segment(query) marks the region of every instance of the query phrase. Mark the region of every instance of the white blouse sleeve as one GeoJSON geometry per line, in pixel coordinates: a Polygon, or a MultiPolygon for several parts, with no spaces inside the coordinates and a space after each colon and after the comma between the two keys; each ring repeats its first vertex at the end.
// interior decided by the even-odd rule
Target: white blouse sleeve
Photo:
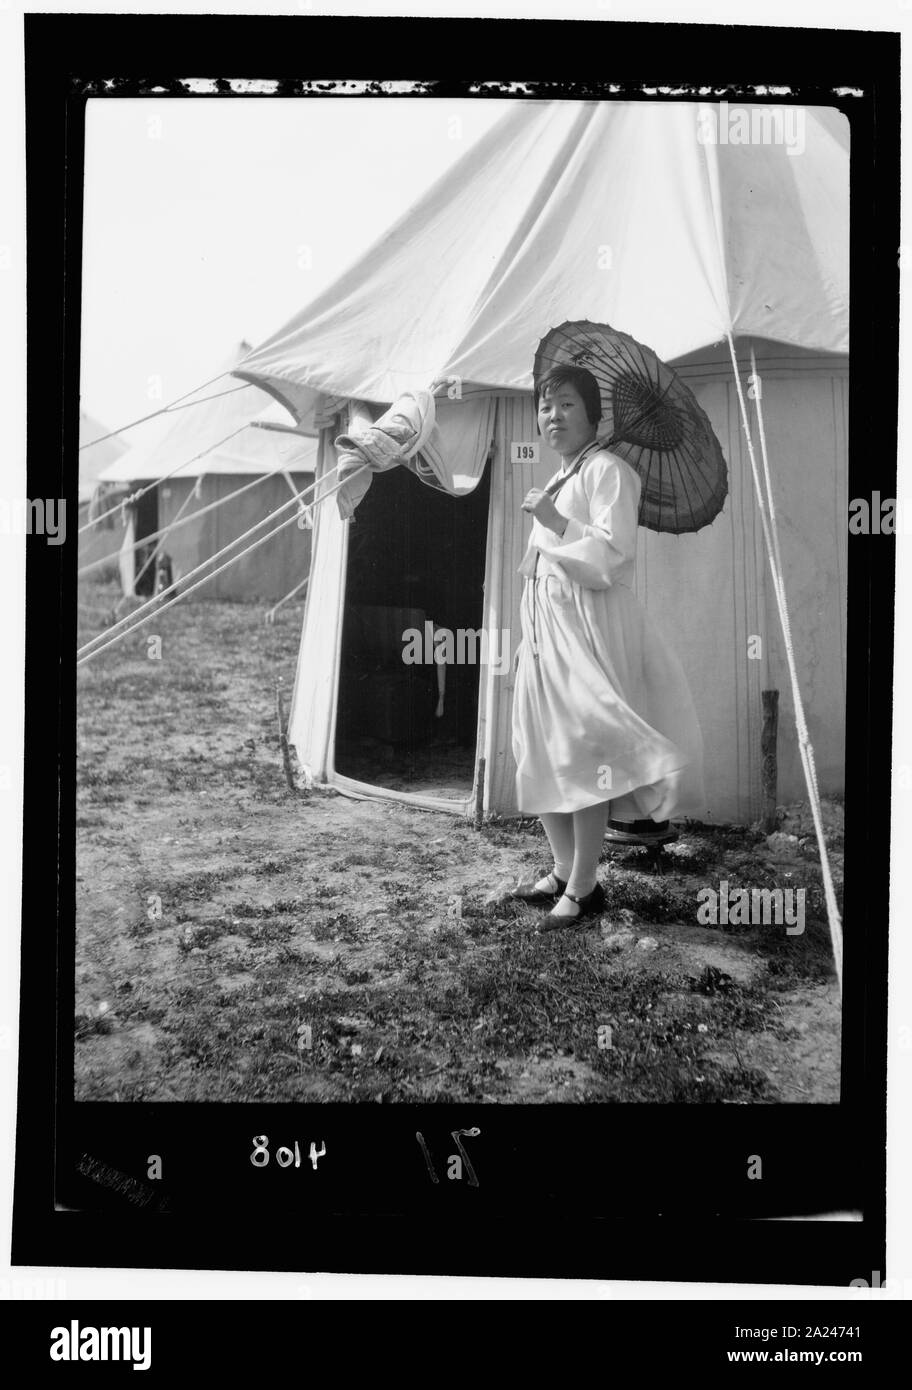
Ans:
{"type": "Polygon", "coordinates": [[[584,523],[573,516],[569,517],[563,537],[544,527],[538,547],[562,566],[569,578],[585,587],[603,589],[611,586],[615,571],[635,558],[636,550],[640,485],[638,476],[608,451],[601,451],[583,468],[580,480],[589,504],[589,523],[584,523]]]}

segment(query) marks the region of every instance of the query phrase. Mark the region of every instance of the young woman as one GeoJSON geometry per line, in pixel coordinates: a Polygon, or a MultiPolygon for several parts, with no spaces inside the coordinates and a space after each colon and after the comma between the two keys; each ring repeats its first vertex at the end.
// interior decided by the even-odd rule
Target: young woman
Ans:
{"type": "Polygon", "coordinates": [[[519,572],[525,576],[521,608],[522,640],[518,650],[512,714],[512,736],[519,810],[539,815],[553,854],[553,871],[536,883],[521,883],[512,895],[525,901],[553,905],[539,928],[550,931],[604,910],[607,901],[596,876],[610,804],[614,821],[665,820],[675,811],[702,809],[702,738],[684,671],[631,590],[635,570],[640,478],[624,460],[599,444],[595,435],[602,414],[598,382],[586,368],[556,367],[535,385],[539,432],[561,456],[562,468],[543,489],[530,489],[521,507],[535,517],[528,548],[519,572]]]}

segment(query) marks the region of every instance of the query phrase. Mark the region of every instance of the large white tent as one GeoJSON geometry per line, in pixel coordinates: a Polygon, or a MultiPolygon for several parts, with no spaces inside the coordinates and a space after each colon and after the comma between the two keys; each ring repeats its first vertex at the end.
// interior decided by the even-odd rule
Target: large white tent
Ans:
{"type": "MultiPolygon", "coordinates": [[[[533,354],[548,328],[568,320],[603,321],[632,335],[677,366],[711,419],[729,465],[730,496],[713,526],[681,538],[641,530],[636,590],[684,661],[706,741],[707,819],[749,821],[760,811],[761,689],[780,690],[779,800],[805,794],[789,683],[730,353],[746,390],[751,348],[756,352],[798,678],[822,792],[842,789],[844,772],[848,292],[848,123],[833,109],[805,108],[771,118],[771,108],[676,102],[520,102],[341,278],[238,365],[236,375],[269,391],[307,428],[320,426],[319,477],[336,468],[333,440],[370,402],[374,415],[408,392],[437,385],[438,453],[451,462],[434,490],[404,468],[378,474],[349,522],[332,501],[320,505],[289,736],[312,777],[356,795],[403,795],[339,758],[353,643],[371,613],[380,623],[424,619],[509,632],[512,652],[519,635],[520,565],[532,521],[519,507],[529,487],[542,485],[560,463],[538,436],[530,395],[533,354]]],[[[435,788],[433,775],[410,794],[415,803],[458,811],[516,812],[510,730],[512,675],[487,664],[480,669],[469,771],[435,788]]]]}
{"type": "MultiPolygon", "coordinates": [[[[145,554],[133,544],[156,531],[168,530],[160,545],[171,561],[173,578],[176,582],[312,483],[319,441],[295,431],[293,420],[265,392],[224,377],[183,402],[180,409],[157,420],[144,438],[98,474],[98,481],[111,491],[120,485],[132,492],[144,490],[130,517],[119,561],[124,592],[131,595],[145,554]]],[[[221,573],[197,592],[200,597],[243,600],[282,598],[309,574],[311,533],[309,526],[287,526],[278,535],[221,573]]],[[[244,343],[225,366],[233,366],[249,349],[244,343]]],[[[277,523],[293,514],[287,509],[277,515],[277,523]]],[[[104,510],[107,504],[102,494],[97,505],[104,510]]],[[[266,535],[265,525],[252,539],[266,535]]]]}

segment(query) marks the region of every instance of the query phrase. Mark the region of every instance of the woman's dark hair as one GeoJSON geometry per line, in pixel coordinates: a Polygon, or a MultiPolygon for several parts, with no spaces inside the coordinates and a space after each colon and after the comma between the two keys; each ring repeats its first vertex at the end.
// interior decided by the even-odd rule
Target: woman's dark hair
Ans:
{"type": "Polygon", "coordinates": [[[570,385],[574,387],[583,401],[589,423],[596,426],[602,418],[602,409],[601,396],[598,383],[594,375],[588,369],[567,364],[552,368],[534,384],[534,404],[537,413],[544,392],[548,389],[554,389],[564,385],[570,385]]]}

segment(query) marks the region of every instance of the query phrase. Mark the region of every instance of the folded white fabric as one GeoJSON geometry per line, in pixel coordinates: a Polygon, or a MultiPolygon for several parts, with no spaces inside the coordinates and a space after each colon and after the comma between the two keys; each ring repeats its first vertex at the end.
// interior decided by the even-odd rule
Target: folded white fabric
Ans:
{"type": "Polygon", "coordinates": [[[336,416],[344,410],[346,405],[346,398],[332,395],[324,395],[319,397],[314,408],[313,427],[318,431],[331,426],[336,416]]]}
{"type": "Polygon", "coordinates": [[[364,472],[355,477],[349,476],[366,466],[373,472],[384,471],[412,457],[423,445],[434,429],[436,421],[435,397],[428,391],[405,392],[377,421],[371,421],[370,414],[364,402],[352,402],[348,431],[334,440],[338,462],[338,479],[350,479],[335,493],[341,518],[348,521],[370,486],[370,473],[364,472]]]}
{"type": "Polygon", "coordinates": [[[436,427],[425,442],[419,454],[407,466],[425,481],[459,498],[472,492],[482,476],[492,440],[497,399],[492,395],[477,395],[470,399],[437,399],[436,427]]]}

